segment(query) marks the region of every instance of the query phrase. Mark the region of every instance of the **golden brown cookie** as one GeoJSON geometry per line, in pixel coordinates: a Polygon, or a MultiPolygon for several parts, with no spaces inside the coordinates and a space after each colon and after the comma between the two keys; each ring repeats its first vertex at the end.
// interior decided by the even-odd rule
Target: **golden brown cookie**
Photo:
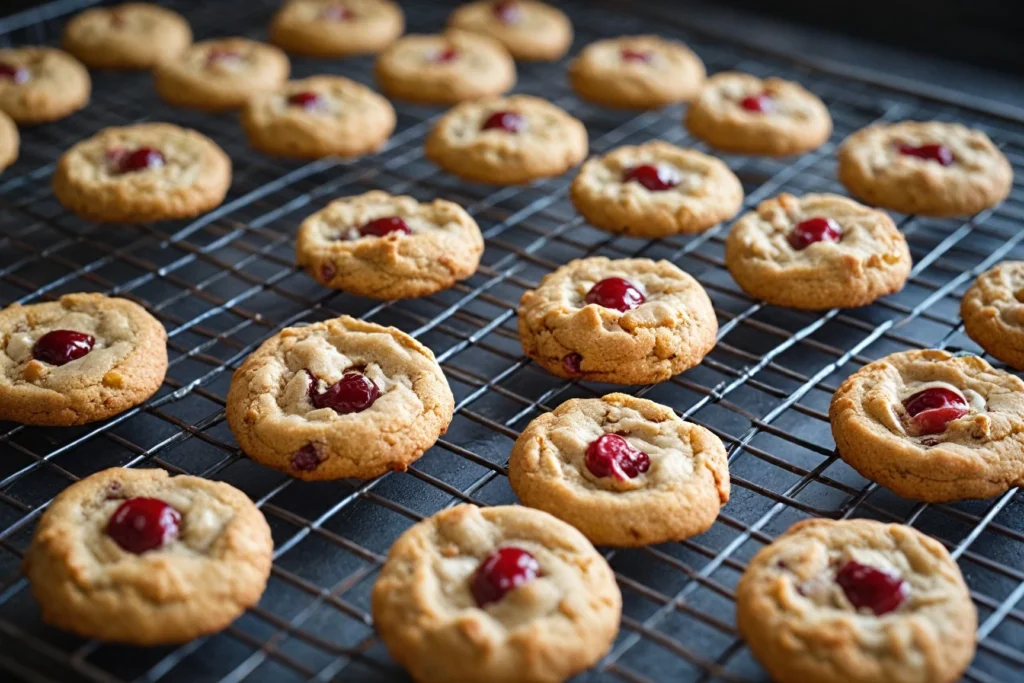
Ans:
{"type": "Polygon", "coordinates": [[[996,205],[1009,194],[1012,184],[1012,169],[1007,159],[984,132],[957,123],[904,121],[896,124],[877,124],[857,131],[844,141],[838,150],[838,173],[840,181],[856,196],[869,203],[903,213],[933,216],[967,216],[996,205]]]}
{"type": "Polygon", "coordinates": [[[813,518],[796,524],[752,558],[736,589],[737,626],[751,650],[777,683],[882,683],[952,683],[960,678],[974,656],[977,614],[959,568],[941,543],[908,526],[860,519],[838,521],[813,518]]]}
{"type": "Polygon", "coordinates": [[[726,72],[717,74],[708,79],[698,97],[688,108],[685,120],[686,127],[693,135],[719,150],[733,153],[781,156],[801,154],[814,150],[828,140],[832,130],[832,121],[827,108],[817,96],[796,83],[776,78],[761,79],[745,73],[726,72]]]}
{"type": "Polygon", "coordinates": [[[583,99],[603,106],[636,109],[652,109],[675,103],[688,101],[696,97],[705,81],[706,74],[703,62],[683,43],[662,38],[654,34],[603,39],[590,44],[571,62],[569,69],[569,81],[574,91],[583,99]]]}
{"type": "Polygon", "coordinates": [[[461,5],[453,11],[448,20],[449,26],[489,36],[501,42],[518,61],[555,61],[565,55],[572,43],[573,32],[570,20],[562,11],[551,5],[530,0],[481,0],[461,5]]]}
{"type": "Polygon", "coordinates": [[[779,306],[811,310],[860,307],[903,289],[913,264],[907,242],[888,215],[841,196],[829,194],[809,194],[799,198],[786,193],[759,203],[756,211],[746,214],[733,226],[726,240],[725,260],[730,273],[740,287],[751,296],[779,306]]]}
{"type": "Polygon", "coordinates": [[[663,237],[676,234],[702,232],[735,215],[743,203],[743,189],[739,180],[721,160],[694,150],[684,149],[663,141],[654,141],[638,146],[622,146],[601,157],[594,157],[584,163],[569,190],[574,207],[593,225],[607,231],[641,237],[663,237]]]}
{"type": "Polygon", "coordinates": [[[60,50],[47,47],[0,48],[0,111],[4,112],[19,124],[34,124],[54,121],[64,118],[85,107],[89,100],[91,91],[91,80],[85,67],[70,55],[60,50]]]}
{"type": "Polygon", "coordinates": [[[987,353],[1019,370],[1024,370],[1024,261],[1012,261],[1002,263],[980,275],[963,297],[960,312],[968,336],[980,345],[987,353]]]}
{"type": "Polygon", "coordinates": [[[18,158],[20,142],[20,138],[17,127],[12,119],[0,109],[0,171],[2,171],[14,163],[18,158]]]}
{"type": "Polygon", "coordinates": [[[145,222],[192,217],[216,207],[223,201],[231,181],[231,161],[211,139],[195,131],[164,123],[144,123],[129,126],[108,128],[70,148],[60,158],[53,179],[53,189],[58,199],[65,207],[84,218],[99,222],[145,222]]]}
{"type": "Polygon", "coordinates": [[[389,0],[288,0],[274,16],[269,29],[270,41],[289,52],[310,57],[332,58],[377,53],[395,41],[404,32],[404,15],[399,5],[389,0]]]}
{"type": "Polygon", "coordinates": [[[46,622],[84,637],[137,645],[177,644],[223,629],[259,600],[270,574],[273,545],[270,529],[261,512],[244,493],[227,484],[184,475],[170,477],[166,471],[113,468],[92,475],[65,489],[44,512],[25,558],[25,571],[46,622]]]}
{"type": "Polygon", "coordinates": [[[862,475],[905,498],[932,502],[993,497],[1024,482],[1024,380],[995,368],[979,357],[968,355],[955,356],[943,350],[898,352],[867,365],[849,377],[832,398],[829,414],[833,434],[840,457],[862,475]]]}
{"type": "Polygon", "coordinates": [[[126,3],[120,5],[88,9],[72,18],[65,27],[61,46],[91,68],[149,69],[164,61],[180,55],[193,40],[189,23],[177,13],[150,3],[126,3]]]}
{"type": "Polygon", "coordinates": [[[518,506],[479,508],[469,504],[444,510],[406,530],[393,545],[372,591],[372,610],[375,624],[392,657],[405,667],[418,683],[558,683],[593,665],[608,651],[618,631],[622,597],[610,566],[580,532],[546,513],[518,506]]]}

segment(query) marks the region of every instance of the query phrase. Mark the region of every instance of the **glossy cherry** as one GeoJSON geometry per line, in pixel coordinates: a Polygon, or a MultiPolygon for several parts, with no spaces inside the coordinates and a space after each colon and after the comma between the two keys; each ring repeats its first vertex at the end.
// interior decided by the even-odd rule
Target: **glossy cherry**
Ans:
{"type": "Polygon", "coordinates": [[[920,434],[925,435],[942,433],[946,428],[948,423],[966,415],[969,411],[969,406],[965,398],[953,390],[942,387],[932,387],[913,394],[903,401],[903,405],[912,419],[920,434]]]}
{"type": "Polygon", "coordinates": [[[522,131],[525,124],[525,119],[520,113],[505,111],[498,111],[490,115],[483,124],[480,130],[499,129],[511,134],[516,134],[522,131]]]}
{"type": "Polygon", "coordinates": [[[522,9],[518,2],[514,0],[502,0],[493,4],[493,10],[495,15],[502,23],[509,24],[518,23],[522,17],[522,9]]]}
{"type": "Polygon", "coordinates": [[[649,52],[632,49],[627,47],[622,49],[620,55],[622,60],[628,62],[636,62],[649,63],[652,58],[652,54],[649,52]]]}
{"type": "Polygon", "coordinates": [[[645,302],[645,297],[639,289],[624,278],[613,277],[604,279],[595,284],[586,295],[585,299],[588,304],[596,304],[603,307],[625,312],[636,308],[645,302]]]}
{"type": "Polygon", "coordinates": [[[562,360],[563,366],[568,373],[572,375],[579,375],[581,371],[582,356],[577,353],[569,353],[562,360]]]}
{"type": "Polygon", "coordinates": [[[291,460],[293,468],[300,471],[314,471],[319,465],[321,461],[320,456],[314,444],[308,444],[293,454],[291,460]]]}
{"type": "Polygon", "coordinates": [[[893,573],[850,560],[837,571],[836,581],[852,605],[857,609],[868,608],[878,617],[898,608],[910,594],[910,585],[893,573]]]}
{"type": "Polygon", "coordinates": [[[292,106],[300,107],[307,110],[315,109],[321,106],[323,101],[317,93],[309,91],[304,91],[290,95],[287,99],[288,104],[292,106]]]}
{"type": "Polygon", "coordinates": [[[647,164],[643,164],[629,168],[623,173],[622,182],[637,182],[650,191],[663,191],[671,189],[679,185],[680,181],[678,173],[670,167],[647,164]]]}
{"type": "Polygon", "coordinates": [[[900,154],[907,156],[913,156],[922,159],[935,162],[943,166],[950,166],[955,160],[953,152],[946,146],[939,144],[928,144],[917,146],[906,144],[900,144],[897,148],[900,154]]]}
{"type": "Polygon", "coordinates": [[[130,152],[122,152],[116,156],[117,164],[117,169],[119,173],[128,173],[141,171],[152,168],[159,168],[165,165],[165,157],[158,149],[143,146],[136,149],[130,152]]]}
{"type": "Polygon", "coordinates": [[[371,407],[380,395],[379,390],[375,383],[359,371],[349,371],[344,373],[341,379],[321,393],[316,390],[316,381],[310,384],[309,395],[311,402],[315,408],[330,408],[341,414],[361,412],[371,407]]]}
{"type": "Polygon", "coordinates": [[[95,344],[95,339],[92,335],[70,330],[55,330],[45,334],[37,340],[33,348],[33,358],[57,366],[61,366],[86,355],[92,350],[95,344]]]}
{"type": "Polygon", "coordinates": [[[341,4],[334,4],[326,7],[321,11],[321,18],[336,21],[348,21],[355,18],[355,13],[347,7],[341,4]]]}
{"type": "Polygon", "coordinates": [[[360,235],[365,236],[372,236],[383,237],[393,233],[410,234],[410,229],[407,223],[401,217],[394,216],[375,219],[365,224],[359,228],[360,235]]]}
{"type": "Polygon", "coordinates": [[[611,476],[620,481],[636,478],[639,474],[647,472],[650,466],[650,460],[647,454],[634,447],[618,434],[604,434],[589,445],[586,452],[585,463],[589,471],[597,477],[606,477],[611,476]]]}
{"type": "Polygon", "coordinates": [[[760,93],[760,94],[743,98],[739,103],[742,108],[748,111],[759,113],[772,113],[775,109],[775,100],[767,93],[760,93]]]}
{"type": "Polygon", "coordinates": [[[446,63],[451,62],[457,59],[459,54],[458,50],[454,47],[448,46],[434,52],[431,58],[432,61],[436,63],[446,63]]]}
{"type": "Polygon", "coordinates": [[[489,555],[477,568],[470,580],[470,590],[478,606],[482,607],[500,600],[507,594],[519,586],[540,576],[540,566],[536,559],[528,551],[512,546],[506,546],[498,549],[489,555]]]}
{"type": "Polygon", "coordinates": [[[152,498],[139,497],[126,500],[117,509],[109,520],[106,530],[107,534],[124,550],[137,554],[160,548],[178,537],[182,518],[181,513],[163,501],[152,498]]]}
{"type": "Polygon", "coordinates": [[[9,80],[16,84],[20,84],[29,80],[30,74],[27,68],[19,65],[14,65],[3,62],[0,62],[0,79],[4,79],[9,80]]]}
{"type": "Polygon", "coordinates": [[[813,217],[797,224],[789,234],[787,238],[790,245],[796,250],[802,250],[817,242],[838,242],[842,237],[842,229],[836,221],[830,218],[818,217],[813,217]]]}

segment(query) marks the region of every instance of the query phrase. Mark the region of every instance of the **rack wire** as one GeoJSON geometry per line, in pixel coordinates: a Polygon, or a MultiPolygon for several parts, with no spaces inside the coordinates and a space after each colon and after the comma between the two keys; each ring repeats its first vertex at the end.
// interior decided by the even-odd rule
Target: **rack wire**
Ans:
{"type": "MultiPolygon", "coordinates": [[[[171,363],[164,386],[148,403],[102,423],[55,430],[0,424],[0,671],[25,681],[404,681],[374,634],[367,597],[392,540],[422,517],[463,501],[485,505],[515,502],[504,468],[512,442],[530,419],[570,398],[600,396],[612,387],[552,378],[523,356],[515,329],[515,304],[544,274],[573,258],[591,255],[665,257],[694,275],[710,293],[721,324],[718,345],[701,365],[666,383],[633,390],[716,432],[728,446],[734,496],[710,531],[695,539],[640,549],[605,551],[625,595],[622,629],[610,653],[579,681],[745,681],[765,678],[734,628],[734,586],[749,557],[800,518],[864,517],[908,523],[944,542],[960,564],[979,612],[978,653],[965,678],[983,683],[1018,680],[1024,675],[1024,506],[1016,490],[986,501],[931,506],[900,499],[860,477],[835,456],[826,414],[829,399],[843,378],[867,362],[898,350],[936,347],[981,352],[962,332],[958,300],[975,276],[1000,260],[1024,257],[1024,116],[990,110],[964,96],[952,102],[823,64],[792,61],[618,2],[562,3],[575,21],[578,46],[603,36],[654,31],[687,41],[714,71],[732,69],[796,79],[822,96],[835,119],[835,133],[821,149],[794,160],[725,157],[746,188],[746,209],[780,192],[843,191],[835,180],[833,152],[839,140],[870,122],[911,118],[961,121],[986,130],[1012,161],[1018,179],[1006,203],[964,221],[897,216],[916,262],[906,290],[866,308],[813,314],[766,306],[742,294],[723,267],[724,224],[702,235],[651,241],[608,235],[586,225],[565,198],[570,175],[510,189],[470,185],[438,173],[422,156],[422,141],[440,110],[398,103],[399,130],[382,153],[355,161],[281,162],[248,149],[234,115],[214,116],[170,108],[157,100],[147,74],[95,74],[92,104],[69,120],[23,130],[21,159],[0,177],[0,305],[45,301],[73,291],[100,291],[136,300],[166,325],[171,363]],[[104,467],[162,467],[233,483],[257,501],[273,529],[276,562],[263,601],[224,632],[180,647],[138,649],[72,637],[42,624],[18,567],[39,515],[65,486],[104,467]],[[224,421],[224,400],[232,371],[261,341],[287,325],[330,318],[345,313],[405,329],[434,350],[456,395],[456,413],[448,434],[407,472],[364,482],[303,483],[257,465],[241,455],[224,421]],[[376,303],[323,289],[294,266],[294,233],[301,219],[333,198],[374,189],[458,201],[476,217],[486,236],[486,251],[478,274],[449,290],[422,300],[376,303]],[[121,227],[91,225],[62,210],[48,187],[56,158],[67,147],[102,127],[161,119],[199,129],[214,138],[234,159],[235,178],[225,205],[193,221],[121,227]]],[[[681,108],[637,114],[614,113],[578,102],[565,84],[563,64],[521,66],[518,91],[545,96],[586,122],[594,154],[655,138],[701,148],[680,126],[681,108]]],[[[198,38],[237,33],[260,38],[277,2],[167,2],[188,17],[198,38]]],[[[93,2],[62,0],[0,22],[0,44],[55,43],[66,16],[93,2]]],[[[297,77],[330,71],[372,84],[372,60],[294,61],[297,77]]],[[[451,3],[405,3],[411,31],[439,30],[451,3]]]]}

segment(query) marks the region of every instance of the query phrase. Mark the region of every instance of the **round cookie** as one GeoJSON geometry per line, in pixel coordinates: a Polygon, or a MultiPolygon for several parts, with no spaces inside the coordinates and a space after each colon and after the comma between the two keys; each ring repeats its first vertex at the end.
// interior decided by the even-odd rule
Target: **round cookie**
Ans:
{"type": "Polygon", "coordinates": [[[500,41],[517,60],[528,61],[555,61],[565,55],[572,43],[573,32],[570,20],[561,10],[545,3],[528,0],[482,0],[461,5],[453,11],[448,20],[448,26],[486,35],[500,41]]]}
{"type": "Polygon", "coordinates": [[[558,683],[596,664],[609,649],[619,628],[622,598],[610,566],[579,531],[546,513],[519,506],[478,507],[461,505],[442,511],[408,529],[393,544],[372,592],[372,612],[377,629],[392,657],[405,667],[418,683],[558,683]]]}
{"type": "Polygon", "coordinates": [[[841,196],[829,194],[810,194],[798,197],[785,193],[759,204],[756,210],[745,215],[734,224],[726,240],[725,259],[728,270],[739,286],[751,296],[779,306],[810,310],[866,306],[879,298],[901,290],[909,277],[912,261],[907,241],[888,215],[841,196]]]}
{"type": "Polygon", "coordinates": [[[828,412],[833,434],[840,457],[863,476],[905,498],[930,502],[940,502],[992,497],[1024,483],[1024,381],[1009,373],[994,368],[978,356],[965,355],[957,356],[942,350],[898,352],[869,364],[850,376],[834,395],[828,412]]]}
{"type": "Polygon", "coordinates": [[[241,122],[250,144],[257,149],[272,155],[312,159],[330,156],[353,157],[375,152],[384,146],[395,128],[396,120],[395,111],[387,100],[366,86],[340,76],[315,76],[305,79],[290,81],[276,91],[254,95],[242,110],[241,122]]]}
{"type": "Polygon", "coordinates": [[[972,286],[965,294],[962,300],[960,313],[964,323],[966,333],[988,353],[1018,370],[1024,370],[1024,262],[1013,261],[1002,263],[980,275],[972,286]]]}
{"type": "Polygon", "coordinates": [[[498,42],[485,36],[457,30],[450,30],[441,35],[406,35],[384,51],[377,60],[375,67],[376,80],[381,90],[390,97],[428,104],[453,104],[467,100],[499,96],[511,89],[515,83],[516,74],[514,61],[505,48],[498,42]]]}
{"type": "Polygon", "coordinates": [[[796,83],[776,78],[761,79],[745,73],[727,72],[717,74],[708,79],[696,100],[688,107],[685,124],[690,133],[715,148],[731,153],[779,156],[802,154],[816,149],[828,140],[832,131],[832,121],[827,108],[817,96],[796,83]]]}
{"type": "Polygon", "coordinates": [[[399,5],[389,0],[288,0],[273,17],[269,30],[271,42],[292,53],[312,57],[332,58],[377,53],[395,41],[404,32],[404,15],[399,5]]]}
{"type": "Polygon", "coordinates": [[[663,141],[654,141],[638,146],[622,146],[601,157],[593,157],[584,163],[570,188],[570,197],[575,207],[592,225],[608,231],[632,236],[657,238],[676,234],[702,232],[735,215],[742,207],[743,189],[738,177],[721,160],[694,150],[684,149],[663,141]]]}
{"type": "Polygon", "coordinates": [[[828,681],[832,683],[877,683],[884,680],[903,683],[954,683],[968,666],[974,654],[977,615],[961,572],[941,543],[908,526],[860,519],[840,520],[811,519],[799,522],[754,556],[736,587],[737,625],[751,651],[777,683],[806,683],[810,681],[828,681]]]}
{"type": "Polygon", "coordinates": [[[188,22],[177,13],[150,3],[126,3],[121,5],[88,9],[72,18],[66,26],[62,38],[62,47],[91,68],[150,69],[162,62],[180,55],[192,42],[192,33],[188,22]]]}
{"type": "Polygon", "coordinates": [[[838,151],[838,177],[849,191],[866,202],[902,213],[942,217],[971,215],[1000,203],[1011,191],[1013,172],[1008,160],[984,132],[957,123],[905,121],[893,124],[877,124],[857,131],[844,141],[838,151]]]}
{"type": "Polygon", "coordinates": [[[604,257],[591,257],[573,261],[545,276],[535,290],[528,291],[521,297],[518,314],[518,331],[525,353],[547,371],[559,377],[622,384],[647,384],[661,382],[698,364],[715,345],[718,325],[710,299],[697,280],[667,261],[655,262],[645,258],[611,260],[604,257]]]}
{"type": "Polygon", "coordinates": [[[12,119],[0,109],[0,171],[2,171],[14,163],[18,158],[20,142],[20,138],[17,127],[12,119]]]}
{"type": "Polygon", "coordinates": [[[325,286],[376,299],[393,299],[426,296],[448,288],[476,272],[484,244],[479,228],[471,216],[457,204],[441,199],[425,204],[407,196],[393,196],[381,191],[372,191],[362,195],[335,200],[323,209],[305,219],[299,229],[296,249],[298,262],[312,277],[325,286]]]}
{"type": "Polygon", "coordinates": [[[92,475],[66,488],[43,513],[23,565],[45,622],[87,638],[145,646],[183,643],[223,629],[261,598],[270,573],[273,544],[270,529],[261,512],[244,493],[227,484],[185,475],[171,477],[164,470],[111,468],[92,475]]]}
{"type": "Polygon", "coordinates": [[[508,466],[511,486],[523,504],[543,510],[574,526],[596,545],[641,546],[688,538],[702,533],[712,526],[721,507],[728,501],[730,486],[726,450],[720,439],[705,428],[681,420],[669,407],[616,392],[597,399],[572,399],[532,421],[514,443],[508,466]]]}
{"type": "Polygon", "coordinates": [[[156,90],[165,101],[173,105],[194,108],[207,111],[221,111],[239,108],[244,105],[253,94],[277,89],[287,80],[290,69],[288,58],[279,48],[237,36],[204,41],[194,44],[179,55],[160,64],[154,72],[156,90]]]}
{"type": "Polygon", "coordinates": [[[428,158],[442,168],[466,180],[499,185],[523,184],[542,178],[560,175],[583,161],[587,154],[588,140],[584,125],[559,107],[543,99],[526,95],[514,95],[509,97],[462,103],[449,110],[436,124],[426,139],[425,153],[428,158]]]}
{"type": "Polygon", "coordinates": [[[83,218],[99,222],[146,222],[193,217],[217,206],[223,201],[231,181],[231,161],[211,139],[195,131],[164,123],[143,123],[122,127],[108,128],[89,138],[74,145],[61,156],[53,177],[53,189],[60,203],[83,218]]]}
{"type": "Polygon", "coordinates": [[[664,39],[655,35],[643,35],[603,39],[590,44],[570,63],[568,75],[571,86],[580,98],[603,106],[634,109],[653,109],[675,103],[688,101],[697,96],[706,78],[705,66],[700,58],[681,42],[664,39]]]}
{"type": "Polygon", "coordinates": [[[28,305],[13,304],[0,312],[0,419],[34,425],[55,426],[78,425],[105,419],[140,404],[153,395],[162,384],[167,367],[166,332],[163,325],[137,304],[125,299],[83,293],[63,295],[58,301],[28,305]]]}
{"type": "Polygon", "coordinates": [[[85,107],[89,100],[91,91],[91,81],[87,69],[73,57],[60,50],[47,47],[0,48],[0,111],[4,112],[19,124],[36,124],[54,121],[64,118],[85,107]]]}
{"type": "Polygon", "coordinates": [[[443,435],[453,415],[454,399],[445,378],[430,349],[398,330],[344,316],[302,327],[287,328],[262,344],[234,374],[227,398],[227,421],[241,448],[255,461],[304,480],[330,480],[350,477],[369,479],[389,471],[404,471],[443,435]]]}

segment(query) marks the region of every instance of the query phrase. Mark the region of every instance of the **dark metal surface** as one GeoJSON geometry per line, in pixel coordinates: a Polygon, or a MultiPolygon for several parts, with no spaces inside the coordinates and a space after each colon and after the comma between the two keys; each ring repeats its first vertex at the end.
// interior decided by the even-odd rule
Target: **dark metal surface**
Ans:
{"type": "MultiPolygon", "coordinates": [[[[698,278],[711,294],[722,326],[717,347],[700,366],[662,385],[633,389],[716,431],[730,449],[733,497],[713,529],[696,539],[651,548],[605,552],[622,586],[625,604],[622,631],[609,655],[581,680],[676,681],[765,679],[734,629],[733,589],[748,557],[795,521],[812,515],[903,520],[948,545],[966,575],[980,615],[979,649],[966,679],[1002,682],[1024,678],[1024,507],[1015,490],[992,500],[949,505],[918,505],[871,485],[835,458],[825,411],[838,382],[863,364],[896,350],[932,347],[980,351],[964,336],[957,313],[960,296],[978,272],[1003,259],[1024,257],[1024,189],[1018,180],[1006,204],[965,221],[897,216],[916,263],[906,290],[866,309],[809,314],[760,305],[741,294],[723,267],[725,225],[699,236],[650,241],[614,237],[585,226],[565,197],[571,174],[523,188],[493,188],[457,182],[422,159],[422,138],[440,111],[397,103],[399,128],[384,153],[352,162],[289,163],[270,159],[247,149],[234,115],[213,116],[172,109],[158,101],[146,74],[94,74],[94,100],[86,110],[63,122],[23,130],[22,156],[0,179],[0,303],[45,301],[66,292],[93,290],[129,297],[145,305],[169,329],[170,366],[164,388],[146,405],[105,422],[66,430],[0,425],[0,675],[26,681],[404,681],[372,632],[367,595],[390,542],[422,516],[462,501],[493,504],[514,502],[504,471],[510,445],[529,419],[571,397],[600,395],[612,387],[557,380],[524,359],[515,330],[515,304],[542,275],[570,259],[592,254],[668,258],[698,278]],[[44,626],[18,567],[39,515],[54,495],[81,476],[112,465],[158,466],[231,482],[258,502],[272,526],[276,547],[274,571],[262,603],[223,633],[176,648],[137,649],[78,639],[44,626]],[[433,348],[456,394],[457,411],[449,433],[408,471],[367,482],[302,483],[256,465],[240,455],[223,419],[224,399],[232,370],[264,339],[286,325],[334,317],[342,312],[398,326],[433,348]],[[488,243],[479,274],[449,291],[421,300],[377,303],[322,289],[294,267],[293,236],[301,219],[333,198],[374,189],[459,201],[478,219],[488,243]],[[220,143],[235,161],[235,182],[224,206],[194,221],[142,226],[99,226],[78,220],[58,206],[48,186],[54,162],[66,147],[106,126],[161,119],[197,128],[220,143]]],[[[713,71],[731,68],[797,79],[824,97],[836,122],[833,140],[812,154],[789,160],[726,157],[747,190],[747,208],[778,192],[842,191],[834,177],[834,145],[852,131],[874,121],[912,118],[962,121],[988,130],[1024,178],[1024,120],[1010,112],[991,118],[963,101],[956,107],[828,72],[828,65],[790,62],[645,15],[595,12],[583,1],[566,4],[578,30],[577,45],[610,35],[653,30],[688,41],[713,71]]],[[[682,108],[639,114],[614,113],[580,103],[567,89],[563,64],[522,66],[518,91],[546,96],[586,122],[595,153],[657,137],[694,145],[679,124],[682,108]]],[[[189,17],[198,38],[237,33],[260,37],[276,3],[183,1],[168,3],[189,17]]],[[[16,44],[55,41],[65,18],[52,11],[0,22],[0,38],[16,44]]],[[[294,62],[296,76],[331,71],[371,83],[371,59],[294,62]]],[[[431,31],[442,26],[447,6],[405,2],[411,31],[431,31]]],[[[56,2],[64,13],[84,3],[56,2]]]]}

